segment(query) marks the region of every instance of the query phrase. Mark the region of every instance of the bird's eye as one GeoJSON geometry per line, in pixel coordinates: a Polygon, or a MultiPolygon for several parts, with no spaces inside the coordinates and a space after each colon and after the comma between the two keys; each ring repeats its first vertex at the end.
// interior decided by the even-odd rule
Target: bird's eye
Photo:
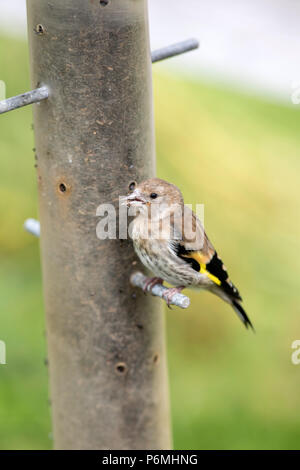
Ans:
{"type": "Polygon", "coordinates": [[[150,196],[151,199],[156,199],[158,196],[158,194],[156,193],[151,193],[150,196]]]}

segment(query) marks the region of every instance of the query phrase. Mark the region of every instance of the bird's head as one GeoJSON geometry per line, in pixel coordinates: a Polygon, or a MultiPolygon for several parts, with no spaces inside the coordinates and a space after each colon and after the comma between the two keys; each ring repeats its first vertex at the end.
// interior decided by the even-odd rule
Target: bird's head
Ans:
{"type": "Polygon", "coordinates": [[[183,203],[183,198],[179,189],[174,185],[158,178],[153,178],[146,180],[139,184],[131,183],[130,188],[129,186],[130,192],[126,199],[127,207],[136,207],[140,213],[142,213],[150,215],[150,212],[162,215],[164,213],[170,208],[178,206],[182,207],[183,203]]]}

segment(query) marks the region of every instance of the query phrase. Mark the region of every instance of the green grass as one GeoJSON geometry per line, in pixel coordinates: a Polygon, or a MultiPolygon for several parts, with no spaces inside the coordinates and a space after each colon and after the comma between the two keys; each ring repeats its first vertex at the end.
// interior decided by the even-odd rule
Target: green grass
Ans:
{"type": "MultiPolygon", "coordinates": [[[[299,313],[299,251],[300,225],[299,221],[300,119],[299,109],[272,104],[228,90],[174,76],[161,75],[157,66],[154,79],[158,175],[180,186],[188,203],[205,203],[205,228],[225,262],[233,280],[243,293],[246,309],[256,328],[257,334],[245,330],[229,306],[209,294],[191,292],[192,306],[186,311],[175,309],[167,312],[168,352],[172,414],[175,447],[179,449],[299,448],[300,434],[299,405],[300,368],[291,364],[291,342],[300,338],[299,313]]],[[[31,109],[27,108],[0,117],[0,339],[7,343],[7,365],[0,368],[0,449],[51,449],[47,375],[44,359],[46,354],[42,292],[37,241],[22,230],[23,219],[37,216],[37,204],[31,109]]],[[[0,38],[0,78],[6,82],[8,97],[29,89],[27,48],[26,43],[0,38]]]]}
{"type": "Polygon", "coordinates": [[[257,335],[245,331],[228,306],[209,294],[192,293],[192,307],[186,312],[167,312],[170,375],[175,444],[176,448],[299,448],[300,436],[299,420],[297,413],[300,403],[299,389],[300,369],[290,363],[291,342],[300,336],[299,317],[299,240],[300,236],[299,209],[299,184],[300,110],[271,104],[230,91],[166,76],[155,79],[158,172],[161,177],[171,180],[182,188],[187,202],[205,203],[205,229],[225,262],[233,279],[243,294],[246,308],[257,330],[257,335]]]}

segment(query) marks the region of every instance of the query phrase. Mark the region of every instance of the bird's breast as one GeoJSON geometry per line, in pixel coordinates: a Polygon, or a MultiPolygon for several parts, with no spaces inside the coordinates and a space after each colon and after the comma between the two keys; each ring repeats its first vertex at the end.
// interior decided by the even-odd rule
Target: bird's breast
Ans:
{"type": "Polygon", "coordinates": [[[168,242],[165,240],[152,240],[136,239],[134,242],[135,251],[144,265],[156,276],[161,278],[172,285],[177,286],[181,285],[190,286],[196,284],[200,274],[191,269],[185,262],[180,259],[170,250],[168,242]]]}

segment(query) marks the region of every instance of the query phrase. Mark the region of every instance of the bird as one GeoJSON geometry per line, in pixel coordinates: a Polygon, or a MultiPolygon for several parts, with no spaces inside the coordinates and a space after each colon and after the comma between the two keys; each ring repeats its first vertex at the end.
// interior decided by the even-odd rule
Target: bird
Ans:
{"type": "Polygon", "coordinates": [[[165,281],[173,287],[166,290],[163,295],[169,307],[174,293],[179,293],[185,288],[190,288],[208,291],[216,295],[231,306],[246,327],[254,328],[249,318],[241,304],[242,299],[238,290],[230,279],[226,267],[209,239],[200,220],[196,215],[184,202],[183,195],[177,186],[159,178],[150,178],[138,184],[134,182],[129,185],[129,193],[122,202],[128,206],[128,214],[134,217],[130,226],[130,235],[132,239],[135,251],[142,263],[153,273],[154,277],[148,278],[143,292],[151,289],[155,284],[161,284],[165,281]]]}

